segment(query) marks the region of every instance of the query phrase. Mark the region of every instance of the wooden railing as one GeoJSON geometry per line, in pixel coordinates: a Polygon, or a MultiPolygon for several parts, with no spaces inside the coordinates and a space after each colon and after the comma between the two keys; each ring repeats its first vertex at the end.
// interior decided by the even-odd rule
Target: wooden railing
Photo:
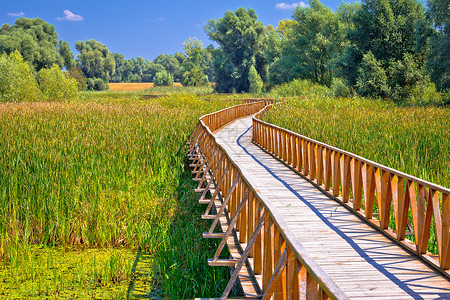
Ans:
{"type": "Polygon", "coordinates": [[[234,266],[234,270],[221,299],[227,298],[239,276],[246,296],[267,299],[273,298],[278,299],[348,299],[346,296],[308,254],[268,200],[257,194],[246,178],[246,171],[241,169],[217,142],[213,132],[228,123],[238,118],[256,113],[266,105],[269,101],[260,101],[236,106],[201,117],[189,142],[189,154],[195,180],[199,182],[197,191],[201,193],[199,201],[208,205],[202,218],[213,220],[210,230],[204,234],[204,238],[220,238],[221,241],[213,258],[207,262],[212,266],[234,266]],[[243,246],[239,254],[229,259],[221,258],[223,247],[231,242],[235,231],[239,246],[243,246]],[[249,276],[254,276],[259,284],[255,288],[254,284],[242,284],[249,276]],[[250,265],[251,271],[246,273],[246,261],[250,265]],[[222,226],[222,232],[216,232],[216,226],[222,226]],[[212,196],[206,200],[207,195],[212,196]]]}
{"type": "Polygon", "coordinates": [[[356,155],[314,140],[299,134],[263,121],[258,118],[271,106],[267,106],[253,118],[253,142],[286,164],[312,182],[331,197],[335,198],[371,224],[409,250],[422,258],[449,277],[450,259],[450,190],[443,187],[395,170],[356,155]],[[438,257],[427,252],[427,248],[432,241],[431,236],[431,230],[435,230],[438,252],[438,257]],[[413,236],[414,242],[406,239],[407,234],[413,236]],[[390,222],[394,224],[393,228],[389,227],[390,222]]]}

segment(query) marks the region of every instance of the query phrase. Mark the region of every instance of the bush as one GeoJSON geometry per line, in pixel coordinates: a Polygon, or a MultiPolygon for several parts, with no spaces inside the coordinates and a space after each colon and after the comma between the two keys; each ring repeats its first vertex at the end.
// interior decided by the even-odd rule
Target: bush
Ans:
{"type": "Polygon", "coordinates": [[[157,86],[172,86],[174,81],[173,76],[169,73],[166,71],[160,71],[156,73],[153,79],[153,83],[157,86]]]}
{"type": "Polygon", "coordinates": [[[248,78],[249,82],[249,92],[253,94],[257,94],[261,93],[263,86],[263,82],[260,76],[254,66],[252,64],[252,67],[250,69],[248,78]]]}
{"type": "Polygon", "coordinates": [[[360,66],[358,69],[358,75],[356,87],[359,94],[364,96],[379,97],[384,97],[389,95],[390,90],[388,84],[388,78],[384,69],[381,64],[370,51],[364,55],[360,66]]]}
{"type": "Polygon", "coordinates": [[[24,61],[22,56],[17,50],[9,55],[4,54],[0,56],[0,102],[36,101],[40,99],[40,92],[34,75],[29,65],[24,61]]]}
{"type": "MultiPolygon", "coordinates": [[[[402,104],[408,106],[428,106],[432,105],[437,106],[445,105],[448,100],[445,93],[439,93],[436,89],[435,83],[429,82],[426,84],[418,85],[411,90],[409,97],[403,100],[402,104]]],[[[447,96],[448,98],[448,93],[447,96]]]]}
{"type": "Polygon", "coordinates": [[[79,91],[83,91],[87,89],[87,80],[80,68],[76,67],[72,68],[71,67],[68,71],[69,76],[73,78],[77,81],[78,89],[79,91]]]}
{"type": "Polygon", "coordinates": [[[42,68],[39,72],[37,78],[43,95],[45,100],[54,101],[75,100],[78,95],[78,87],[77,80],[73,78],[67,73],[62,71],[59,66],[55,64],[50,68],[42,68]]]}
{"type": "Polygon", "coordinates": [[[205,86],[209,84],[208,78],[203,71],[199,66],[194,66],[188,70],[185,71],[183,75],[182,82],[183,86],[205,86]]]}
{"type": "Polygon", "coordinates": [[[107,90],[109,89],[109,85],[108,82],[105,81],[100,78],[88,78],[87,81],[87,89],[89,90],[100,91],[107,90]]]}
{"type": "Polygon", "coordinates": [[[344,80],[340,78],[333,78],[331,86],[331,88],[333,92],[334,97],[349,97],[353,95],[353,92],[351,88],[346,84],[345,80],[344,80]]]}

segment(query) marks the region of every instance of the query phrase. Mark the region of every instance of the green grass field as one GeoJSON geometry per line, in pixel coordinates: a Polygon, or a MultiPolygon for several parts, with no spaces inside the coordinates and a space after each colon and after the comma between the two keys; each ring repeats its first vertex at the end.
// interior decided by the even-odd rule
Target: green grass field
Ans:
{"type": "Polygon", "coordinates": [[[147,295],[171,298],[211,297],[223,290],[229,275],[228,268],[207,268],[206,260],[214,249],[214,243],[202,239],[201,235],[208,223],[199,219],[201,209],[197,203],[190,172],[186,167],[186,141],[200,116],[233,104],[225,101],[203,101],[194,94],[168,93],[166,97],[155,99],[143,99],[144,92],[112,92],[92,93],[86,92],[76,102],[56,103],[0,103],[0,202],[0,279],[0,297],[19,298],[65,297],[76,298],[119,298],[147,295]]]}

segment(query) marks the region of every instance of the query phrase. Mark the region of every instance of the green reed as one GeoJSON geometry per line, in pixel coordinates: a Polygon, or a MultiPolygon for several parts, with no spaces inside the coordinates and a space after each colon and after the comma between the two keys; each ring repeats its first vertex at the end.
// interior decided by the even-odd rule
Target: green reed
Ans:
{"type": "MultiPolygon", "coordinates": [[[[291,99],[284,103],[276,106],[262,118],[266,121],[299,133],[303,135],[336,147],[353,153],[389,167],[446,187],[450,187],[450,108],[425,107],[417,108],[395,106],[395,104],[377,100],[361,98],[330,98],[325,96],[315,95],[302,98],[291,99]]],[[[437,245],[434,224],[432,224],[428,251],[437,255],[437,245]]],[[[390,227],[396,229],[393,214],[390,218],[390,227]]],[[[409,240],[414,240],[414,236],[407,236],[409,240]]]]}
{"type": "MultiPolygon", "coordinates": [[[[164,98],[144,100],[142,92],[120,93],[105,92],[101,93],[83,93],[79,100],[65,103],[6,103],[0,105],[0,226],[0,263],[9,279],[0,285],[0,291],[12,297],[32,297],[61,295],[79,285],[73,295],[90,291],[104,291],[107,298],[122,298],[133,276],[130,271],[138,248],[152,259],[164,245],[168,244],[174,221],[185,215],[179,203],[182,198],[195,203],[195,195],[185,196],[186,191],[179,188],[191,179],[185,177],[186,141],[200,116],[233,104],[229,102],[206,102],[193,95],[170,93],[164,98]],[[92,266],[95,255],[76,263],[60,266],[54,261],[46,262],[40,248],[32,245],[46,245],[58,260],[66,261],[78,251],[84,252],[88,249],[107,250],[97,267],[92,266]],[[14,293],[15,277],[25,288],[14,293]],[[108,291],[110,287],[121,284],[121,289],[108,291]],[[77,280],[66,274],[79,275],[77,280]],[[76,250],[65,251],[68,246],[76,250]],[[119,248],[126,252],[117,252],[119,248]]],[[[206,223],[201,223],[194,232],[189,229],[184,234],[198,240],[206,223]]],[[[210,270],[211,277],[206,277],[213,283],[228,274],[210,270]]],[[[170,291],[172,282],[163,284],[151,281],[151,286],[170,291]]],[[[196,290],[184,293],[187,297],[208,296],[196,290]]],[[[197,257],[206,265],[204,253],[197,257]]],[[[179,250],[192,253],[192,249],[184,248],[179,250]]],[[[187,276],[196,276],[193,269],[187,276]]]]}

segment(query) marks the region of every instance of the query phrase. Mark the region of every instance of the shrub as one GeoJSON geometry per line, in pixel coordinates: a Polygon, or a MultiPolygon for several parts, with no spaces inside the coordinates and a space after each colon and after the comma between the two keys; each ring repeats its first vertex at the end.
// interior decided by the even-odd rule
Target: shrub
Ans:
{"type": "Polygon", "coordinates": [[[172,86],[174,81],[173,76],[169,73],[166,71],[160,71],[156,73],[153,79],[153,83],[157,86],[172,86]]]}
{"type": "Polygon", "coordinates": [[[4,54],[0,56],[0,102],[38,101],[40,97],[40,92],[34,75],[29,65],[24,61],[22,56],[17,50],[9,55],[4,54]]]}
{"type": "Polygon", "coordinates": [[[43,95],[45,100],[56,101],[73,100],[77,98],[78,94],[78,85],[76,79],[70,77],[68,73],[63,72],[58,65],[54,65],[50,68],[42,68],[39,72],[37,78],[43,95]]]}
{"type": "Polygon", "coordinates": [[[359,94],[364,96],[379,97],[384,97],[390,94],[389,93],[388,78],[384,69],[381,64],[370,51],[364,55],[362,60],[361,65],[358,69],[358,75],[356,87],[359,94]]]}
{"type": "Polygon", "coordinates": [[[209,84],[208,78],[203,71],[199,66],[194,66],[188,70],[185,71],[183,75],[182,82],[183,86],[205,86],[209,84]]]}
{"type": "Polygon", "coordinates": [[[423,84],[415,86],[411,91],[408,97],[402,103],[403,105],[410,106],[431,106],[429,105],[440,106],[445,104],[449,99],[445,99],[446,93],[439,93],[436,89],[435,84],[429,81],[427,84],[423,84]]]}
{"type": "Polygon", "coordinates": [[[250,69],[248,78],[249,82],[249,92],[255,94],[261,93],[263,86],[263,82],[260,76],[254,66],[252,64],[252,66],[250,69]]]}
{"type": "Polygon", "coordinates": [[[87,80],[80,68],[76,67],[72,68],[71,67],[68,71],[69,76],[73,78],[77,81],[78,89],[79,91],[83,91],[87,89],[87,80]]]}
{"type": "Polygon", "coordinates": [[[340,78],[333,78],[331,86],[331,88],[335,97],[348,97],[353,95],[353,91],[352,90],[346,83],[344,79],[340,78]]]}
{"type": "Polygon", "coordinates": [[[109,89],[109,85],[108,82],[105,81],[100,78],[88,78],[87,81],[87,89],[89,90],[100,91],[107,90],[109,89]]]}

